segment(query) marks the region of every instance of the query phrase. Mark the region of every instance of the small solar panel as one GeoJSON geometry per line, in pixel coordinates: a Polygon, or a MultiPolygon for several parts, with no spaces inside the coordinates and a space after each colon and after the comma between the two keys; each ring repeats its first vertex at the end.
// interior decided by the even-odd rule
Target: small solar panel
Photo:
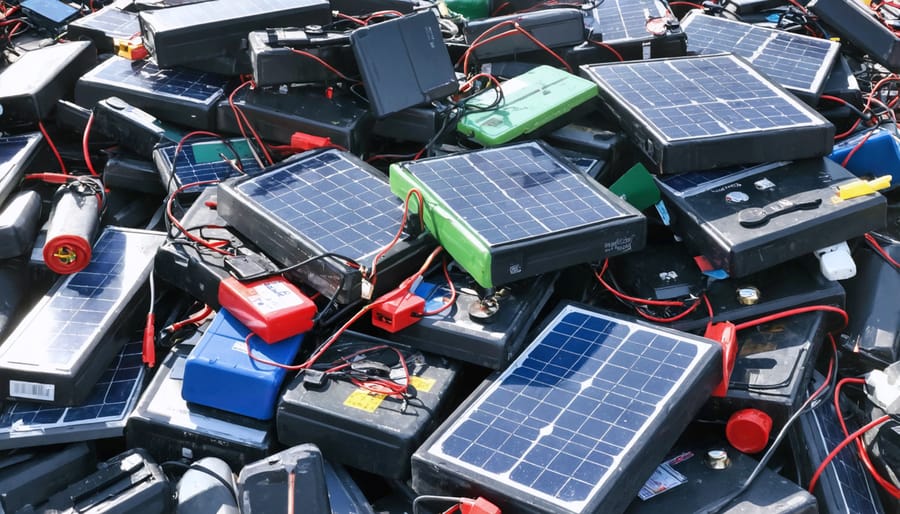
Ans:
{"type": "Polygon", "coordinates": [[[806,100],[815,102],[820,95],[840,49],[840,44],[834,41],[762,27],[720,17],[704,15],[698,10],[691,10],[681,23],[688,36],[688,51],[697,54],[710,54],[726,52],[734,53],[748,60],[755,68],[764,73],[771,79],[806,100]]]}
{"type": "Polygon", "coordinates": [[[120,436],[130,413],[141,391],[144,375],[141,341],[126,343],[82,404],[71,407],[59,407],[25,401],[5,403],[0,411],[0,449],[14,448],[81,441],[120,436]]]}
{"type": "Polygon", "coordinates": [[[43,137],[38,133],[27,134],[0,138],[0,207],[7,198],[18,186],[26,169],[30,164],[32,159],[37,152],[37,148],[43,137]]]}
{"type": "Polygon", "coordinates": [[[516,145],[399,164],[391,167],[392,190],[404,197],[411,188],[418,188],[425,198],[425,223],[429,230],[458,262],[484,287],[559,269],[566,266],[603,258],[604,253],[616,251],[616,244],[606,249],[600,236],[591,244],[584,239],[603,234],[624,238],[622,253],[643,247],[642,218],[633,208],[572,166],[569,162],[541,143],[531,142],[516,145]],[[559,238],[577,233],[577,248],[564,257],[558,249],[569,243],[559,238]],[[551,255],[543,267],[537,255],[546,246],[551,255]],[[504,260],[503,251],[515,253],[514,260],[504,260]],[[636,225],[616,232],[617,224],[631,225],[636,225]]]}
{"type": "Polygon", "coordinates": [[[754,167],[750,166],[742,166],[726,169],[691,172],[660,177],[657,182],[674,195],[681,197],[691,196],[702,191],[733,183],[755,172],[773,169],[789,164],[785,162],[775,162],[754,167]]]}
{"type": "Polygon", "coordinates": [[[811,108],[758,72],[741,57],[726,54],[583,66],[581,72],[598,83],[601,97],[621,123],[624,130],[650,161],[650,168],[659,173],[675,173],[713,169],[727,166],[822,156],[830,153],[833,144],[834,126],[811,108]]]}
{"type": "Polygon", "coordinates": [[[0,397],[41,401],[59,405],[75,405],[82,401],[120,347],[112,337],[114,329],[125,320],[128,304],[146,282],[155,252],[166,236],[161,233],[109,227],[103,232],[94,245],[90,264],[81,272],[63,277],[19,324],[0,349],[0,397]]]}
{"type": "MultiPolygon", "coordinates": [[[[153,159],[161,178],[167,189],[170,193],[184,185],[196,182],[214,180],[223,180],[227,178],[242,175],[234,167],[223,159],[214,160],[207,162],[199,162],[195,154],[195,145],[202,144],[216,143],[220,140],[211,140],[203,142],[199,141],[192,143],[183,144],[176,161],[175,151],[178,145],[168,145],[159,147],[153,151],[153,159]],[[174,178],[172,172],[174,167],[174,178]]],[[[240,155],[241,151],[236,149],[244,174],[254,174],[261,169],[254,158],[240,155]]],[[[231,161],[236,161],[236,155],[225,145],[220,152],[231,161]]],[[[196,192],[208,186],[197,186],[186,190],[186,192],[196,192]]],[[[247,140],[239,138],[228,140],[233,145],[247,140]]]]}
{"type": "Polygon", "coordinates": [[[562,513],[619,512],[626,507],[709,394],[722,367],[719,346],[707,340],[679,332],[664,330],[566,303],[558,309],[537,337],[507,369],[493,378],[428,439],[413,458],[413,486],[419,494],[458,494],[463,489],[490,498],[506,510],[562,513]]]}
{"type": "Polygon", "coordinates": [[[647,18],[664,18],[668,16],[668,7],[661,0],[604,0],[591,10],[586,21],[586,28],[590,31],[595,32],[599,31],[599,34],[589,34],[589,39],[596,39],[608,43],[626,40],[649,39],[653,36],[647,29],[647,18]]]}
{"type": "Polygon", "coordinates": [[[105,50],[112,49],[112,38],[129,39],[136,34],[141,33],[137,14],[111,7],[99,10],[89,15],[74,20],[68,24],[68,34],[70,38],[77,38],[83,36],[91,38],[100,49],[105,50]]]}

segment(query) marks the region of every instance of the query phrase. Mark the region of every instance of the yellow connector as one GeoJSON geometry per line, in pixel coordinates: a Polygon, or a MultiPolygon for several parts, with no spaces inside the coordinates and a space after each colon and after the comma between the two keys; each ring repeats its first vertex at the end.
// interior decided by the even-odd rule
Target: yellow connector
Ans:
{"type": "Polygon", "coordinates": [[[842,200],[846,200],[874,193],[878,191],[890,188],[892,176],[890,174],[868,181],[860,179],[838,187],[838,197],[842,200]]]}
{"type": "Polygon", "coordinates": [[[142,38],[133,38],[128,40],[120,39],[114,39],[113,41],[116,54],[121,57],[131,60],[140,60],[146,58],[149,54],[142,42],[142,38]]]}

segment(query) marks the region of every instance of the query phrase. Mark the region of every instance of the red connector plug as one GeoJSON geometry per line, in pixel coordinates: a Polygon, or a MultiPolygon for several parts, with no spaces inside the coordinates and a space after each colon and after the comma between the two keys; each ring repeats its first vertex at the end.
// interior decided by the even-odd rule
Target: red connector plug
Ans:
{"type": "Polygon", "coordinates": [[[407,279],[397,288],[380,297],[373,303],[372,316],[372,324],[391,333],[395,333],[415,323],[420,319],[425,307],[425,299],[412,293],[414,279],[407,279]]]}
{"type": "Polygon", "coordinates": [[[156,362],[155,345],[155,315],[151,313],[148,314],[146,323],[143,334],[142,359],[143,363],[148,365],[148,367],[153,368],[156,362]]]}
{"type": "Polygon", "coordinates": [[[709,325],[703,336],[721,343],[722,349],[723,361],[722,380],[712,393],[713,397],[726,397],[731,375],[735,364],[737,353],[737,334],[735,325],[730,322],[722,322],[709,325]]]}
{"type": "Polygon", "coordinates": [[[466,498],[460,501],[460,510],[461,514],[501,514],[500,508],[482,497],[479,497],[474,500],[466,498]]]}
{"type": "Polygon", "coordinates": [[[300,152],[314,149],[334,146],[330,138],[318,136],[302,132],[295,132],[291,137],[290,145],[292,149],[300,152]]]}

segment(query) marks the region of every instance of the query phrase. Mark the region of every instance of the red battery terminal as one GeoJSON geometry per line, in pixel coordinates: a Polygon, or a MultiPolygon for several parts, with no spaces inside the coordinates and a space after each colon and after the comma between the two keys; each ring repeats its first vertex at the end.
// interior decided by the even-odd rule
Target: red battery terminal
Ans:
{"type": "Polygon", "coordinates": [[[391,333],[395,333],[417,322],[421,318],[425,308],[426,300],[412,292],[421,280],[421,276],[417,274],[407,279],[395,289],[378,298],[373,304],[372,324],[391,333]]]}
{"type": "Polygon", "coordinates": [[[730,322],[721,322],[719,323],[711,323],[707,328],[703,337],[717,341],[722,347],[723,363],[722,380],[712,393],[713,397],[726,397],[731,375],[735,364],[737,353],[737,333],[735,325],[730,322]]]}

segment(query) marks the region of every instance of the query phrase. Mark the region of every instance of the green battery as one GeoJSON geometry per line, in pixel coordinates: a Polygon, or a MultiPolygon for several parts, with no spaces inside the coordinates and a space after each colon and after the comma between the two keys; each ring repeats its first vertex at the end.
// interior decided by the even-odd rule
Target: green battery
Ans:
{"type": "Polygon", "coordinates": [[[497,107],[488,109],[497,99],[498,92],[493,89],[484,91],[464,102],[468,108],[489,110],[467,112],[460,120],[457,126],[459,132],[486,146],[498,146],[534,131],[596,97],[598,93],[597,85],[593,82],[549,66],[539,66],[523,74],[503,82],[499,87],[503,97],[497,107]]]}

